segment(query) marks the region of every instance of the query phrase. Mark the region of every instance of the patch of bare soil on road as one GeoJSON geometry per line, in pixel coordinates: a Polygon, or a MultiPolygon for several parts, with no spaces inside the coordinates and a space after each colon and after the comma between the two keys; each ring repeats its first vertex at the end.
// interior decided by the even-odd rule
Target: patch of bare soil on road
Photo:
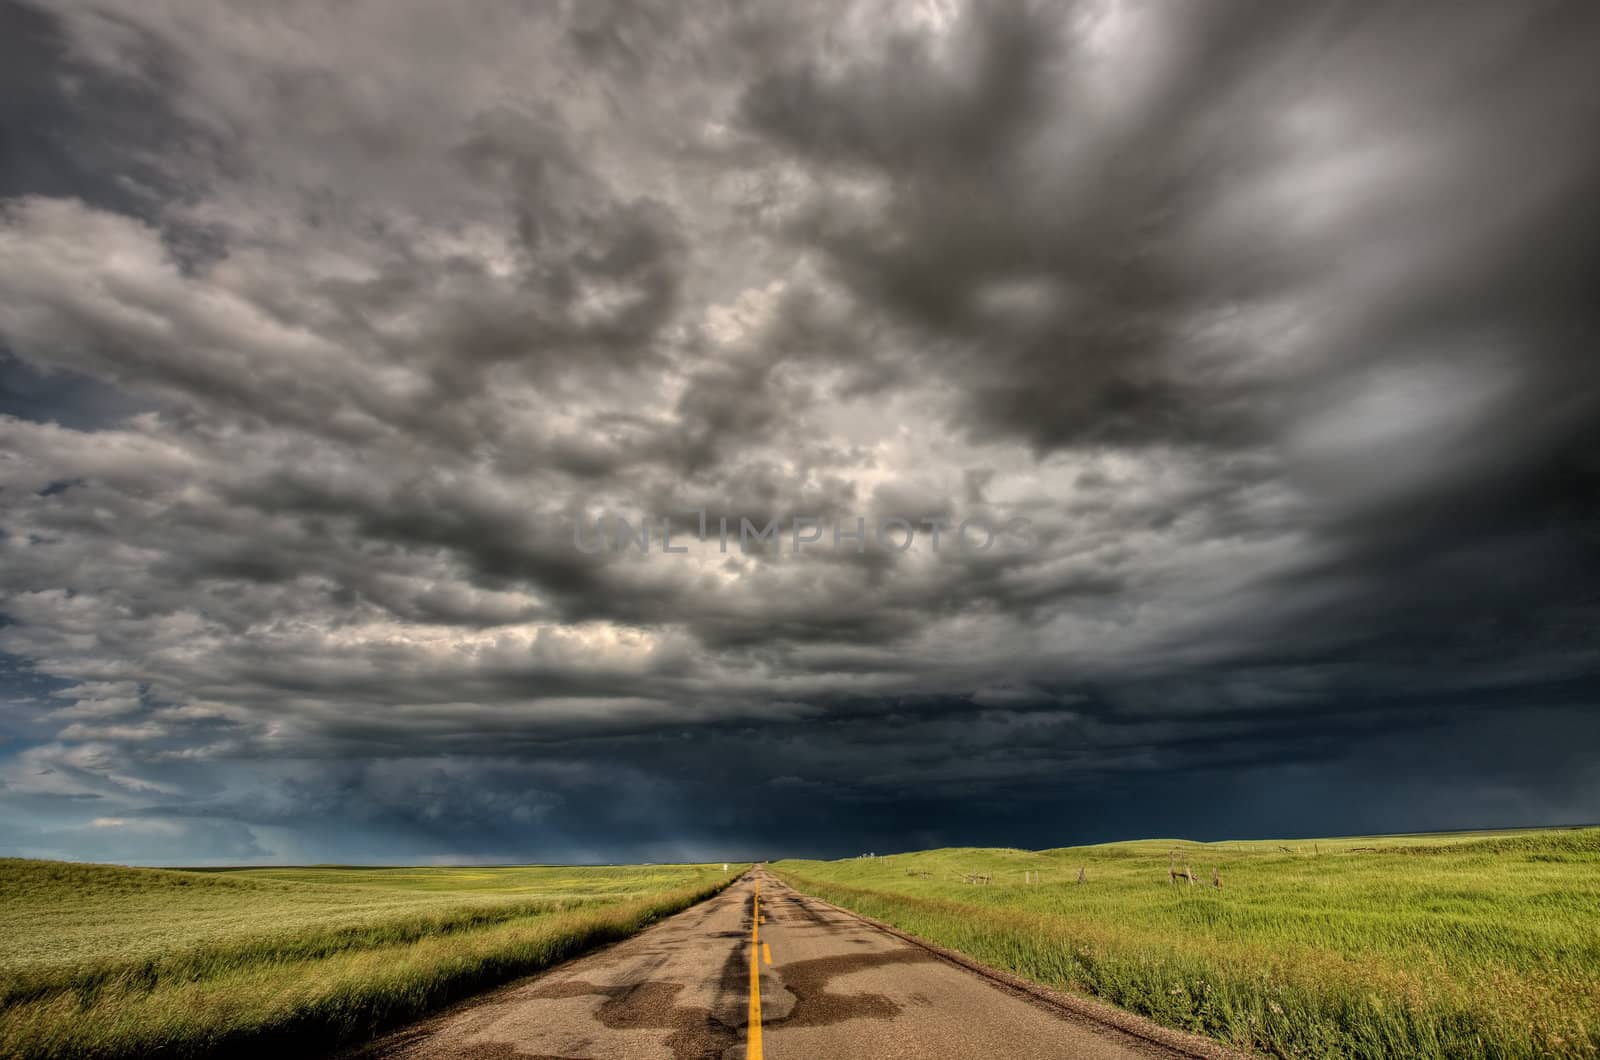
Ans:
{"type": "Polygon", "coordinates": [[[569,980],[530,992],[529,997],[554,999],[596,995],[607,998],[595,1011],[595,1020],[611,1030],[665,1030],[670,1032],[662,1041],[677,1060],[718,1060],[728,1048],[741,1039],[741,1030],[724,1022],[704,1007],[676,1005],[676,999],[685,987],[680,983],[653,981],[617,986],[600,986],[580,980],[569,980]]]}
{"type": "Polygon", "coordinates": [[[891,965],[930,962],[936,959],[931,954],[907,947],[885,952],[836,956],[786,964],[781,968],[783,985],[796,999],[794,1007],[785,1017],[763,1021],[767,1027],[800,1026],[820,1026],[855,1019],[893,1019],[901,1010],[901,1005],[884,995],[872,993],[848,994],[830,992],[828,985],[834,978],[852,973],[891,965]]]}

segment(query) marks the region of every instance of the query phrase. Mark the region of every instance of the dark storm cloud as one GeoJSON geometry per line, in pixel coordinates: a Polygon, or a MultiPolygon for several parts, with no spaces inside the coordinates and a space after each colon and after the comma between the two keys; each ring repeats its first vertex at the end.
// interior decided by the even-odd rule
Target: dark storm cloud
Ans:
{"type": "Polygon", "coordinates": [[[177,8],[98,0],[10,7],[0,180],[1,646],[14,659],[0,772],[10,851],[123,858],[713,857],[984,841],[1035,845],[1154,832],[1307,832],[1535,822],[1594,817],[1593,731],[1600,574],[1600,376],[1596,301],[1600,19],[1591,5],[914,4],[485,6],[466,19],[429,8],[177,8]],[[731,549],[693,540],[694,510],[753,522],[913,520],[918,546],[731,549]],[[638,523],[670,515],[689,554],[578,551],[572,533],[605,512],[638,523]],[[1035,548],[984,553],[948,547],[954,525],[1028,519],[1035,548]],[[924,519],[949,524],[935,554],[924,519]]]}
{"type": "Polygon", "coordinates": [[[1594,384],[1585,341],[1592,305],[1579,280],[1594,250],[1594,215],[1577,190],[1593,182],[1597,153],[1582,131],[1593,117],[1595,17],[1572,4],[1521,12],[1417,7],[1388,15],[1348,5],[1336,14],[1213,2],[1159,14],[1179,26],[1138,25],[1127,33],[1148,33],[1159,69],[1127,72],[1126,99],[1108,99],[1093,34],[1062,42],[1057,11],[1008,5],[967,11],[949,38],[895,34],[833,75],[809,55],[749,88],[742,117],[760,133],[839,178],[878,181],[883,204],[868,210],[824,181],[792,234],[820,248],[854,291],[927,329],[926,351],[963,382],[963,425],[1018,436],[1041,449],[1095,442],[1256,442],[1277,437],[1283,412],[1305,416],[1371,361],[1389,364],[1475,341],[1481,329],[1518,329],[1525,386],[1594,384]],[[1345,257],[1421,267],[1360,304],[1363,319],[1343,321],[1348,304],[1326,306],[1330,326],[1288,377],[1242,372],[1222,356],[1252,353],[1235,317],[1345,282],[1345,257]],[[1482,70],[1444,53],[1435,63],[1408,62],[1420,43],[1436,37],[1503,56],[1482,70]],[[1294,125],[1344,117],[1344,128],[1308,129],[1302,158],[1294,125]],[[1310,400],[1283,410],[1284,383],[1304,383],[1310,400]],[[1295,223],[1300,211],[1338,217],[1340,229],[1295,223]],[[1371,180],[1378,195],[1340,195],[1339,182],[1371,180]],[[1351,114],[1316,114],[1345,104],[1351,114]]]}
{"type": "Polygon", "coordinates": [[[156,85],[131,93],[127,84],[89,68],[71,65],[71,42],[58,21],[47,13],[22,5],[8,4],[0,12],[0,146],[0,195],[40,194],[94,199],[130,213],[149,209],[154,188],[162,179],[143,159],[117,155],[107,140],[157,142],[175,133],[156,85]],[[62,107],[64,92],[82,102],[81,107],[62,107]],[[121,172],[107,173],[114,158],[121,172]]]}

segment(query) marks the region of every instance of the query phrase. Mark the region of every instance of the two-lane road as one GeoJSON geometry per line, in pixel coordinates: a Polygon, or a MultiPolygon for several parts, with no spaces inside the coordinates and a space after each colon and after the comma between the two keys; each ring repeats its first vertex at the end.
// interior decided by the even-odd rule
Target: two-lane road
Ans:
{"type": "Polygon", "coordinates": [[[758,868],[716,897],[612,946],[481,998],[390,1036],[365,1053],[385,1060],[445,1058],[571,1060],[837,1060],[933,1057],[1104,1060],[1194,1055],[1031,999],[810,897],[798,894],[758,868]]]}

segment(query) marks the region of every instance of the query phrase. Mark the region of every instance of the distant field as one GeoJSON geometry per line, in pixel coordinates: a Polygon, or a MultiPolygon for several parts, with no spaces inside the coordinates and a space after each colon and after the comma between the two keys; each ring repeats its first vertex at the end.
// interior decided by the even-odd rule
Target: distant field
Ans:
{"type": "Polygon", "coordinates": [[[746,867],[709,866],[341,869],[335,868],[181,871],[0,859],[0,1057],[276,1055],[293,1046],[320,1048],[355,1040],[483,987],[540,969],[592,946],[618,938],[717,891],[746,867]]]}
{"type": "Polygon", "coordinates": [[[1284,1057],[1600,1057],[1600,828],[1541,831],[1205,844],[1155,840],[1036,852],[964,848],[833,862],[779,861],[770,868],[796,888],[1040,982],[1098,996],[1167,1024],[1284,1057]],[[1191,865],[1197,883],[1168,884],[1169,855],[1176,850],[1178,869],[1191,865]],[[966,874],[989,874],[991,885],[963,883],[966,874]],[[1211,886],[1213,869],[1221,873],[1222,889],[1211,886]]]}

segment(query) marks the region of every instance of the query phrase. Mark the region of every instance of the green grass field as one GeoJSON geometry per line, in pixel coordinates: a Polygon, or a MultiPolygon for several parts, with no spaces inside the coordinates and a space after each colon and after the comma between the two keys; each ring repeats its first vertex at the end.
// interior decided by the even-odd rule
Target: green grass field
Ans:
{"type": "Polygon", "coordinates": [[[472,992],[539,969],[626,934],[719,890],[747,866],[680,866],[465,868],[329,868],[181,871],[0,859],[0,1057],[188,1057],[280,1054],[290,1048],[324,1049],[356,1041],[472,992]]]}
{"type": "Polygon", "coordinates": [[[1168,1025],[1284,1057],[1592,1057],[1600,1055],[1600,829],[1208,844],[1155,840],[1053,850],[950,849],[837,862],[779,861],[772,870],[799,889],[1033,980],[1105,999],[1168,1025]],[[1193,868],[1196,885],[1168,883],[1169,855],[1193,868]],[[963,874],[990,874],[988,885],[962,883],[963,874]],[[1211,886],[1213,869],[1221,873],[1222,889],[1211,886]]]}

